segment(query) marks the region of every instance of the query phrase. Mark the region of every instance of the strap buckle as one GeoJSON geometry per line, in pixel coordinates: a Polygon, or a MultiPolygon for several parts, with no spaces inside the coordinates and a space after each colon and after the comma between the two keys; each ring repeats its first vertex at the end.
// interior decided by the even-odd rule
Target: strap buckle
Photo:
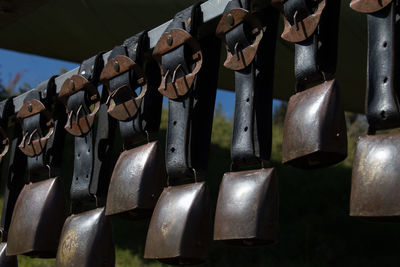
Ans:
{"type": "Polygon", "coordinates": [[[321,15],[326,5],[326,0],[321,0],[318,5],[314,13],[310,15],[303,19],[297,19],[298,11],[297,9],[293,15],[293,24],[291,24],[285,16],[283,16],[284,20],[284,30],[281,36],[281,38],[287,41],[295,43],[303,41],[310,37],[314,33],[318,26],[320,21],[321,15]]]}
{"type": "Polygon", "coordinates": [[[98,111],[100,107],[100,96],[95,85],[94,85],[81,75],[73,75],[73,76],[65,80],[61,88],[58,98],[65,106],[68,117],[67,122],[64,128],[66,131],[75,136],[81,136],[89,132],[94,122],[95,115],[98,111]],[[68,98],[82,90],[83,90],[88,94],[88,98],[93,105],[94,103],[94,107],[91,113],[80,116],[80,115],[84,110],[81,104],[76,111],[68,109],[68,98]],[[75,116],[75,120],[71,120],[73,116],[75,116]]]}
{"type": "Polygon", "coordinates": [[[100,76],[100,82],[107,84],[109,80],[126,72],[132,70],[135,75],[137,87],[142,86],[139,96],[135,97],[133,92],[128,92],[129,96],[127,100],[127,96],[126,91],[130,89],[125,85],[111,92],[108,83],[107,87],[109,90],[109,96],[106,102],[108,106],[108,112],[111,117],[121,121],[127,120],[133,118],[136,114],[141,105],[143,97],[145,96],[147,89],[147,84],[141,67],[130,58],[126,56],[121,55],[109,60],[103,70],[100,76]]]}
{"type": "Polygon", "coordinates": [[[50,113],[43,104],[38,100],[34,99],[29,102],[24,103],[24,104],[19,111],[16,117],[20,120],[23,129],[23,119],[37,114],[45,115],[44,116],[46,120],[46,126],[48,127],[48,131],[46,135],[42,136],[37,128],[32,131],[31,133],[27,132],[23,132],[23,138],[18,148],[27,156],[32,157],[40,155],[43,151],[46,145],[48,140],[54,132],[54,121],[50,113]],[[35,135],[39,138],[34,139],[35,135]]]}
{"type": "Polygon", "coordinates": [[[223,15],[217,27],[216,34],[226,45],[227,51],[227,57],[224,63],[225,67],[232,70],[239,70],[243,69],[249,65],[253,60],[257,52],[258,47],[261,40],[263,36],[263,31],[261,25],[259,21],[255,16],[250,14],[248,10],[240,8],[234,8],[229,11],[223,15]],[[226,34],[233,29],[243,23],[248,24],[251,28],[251,33],[253,41],[251,44],[244,48],[239,51],[238,46],[238,41],[234,47],[234,51],[231,51],[226,43],[226,34]]]}
{"type": "Polygon", "coordinates": [[[161,70],[162,80],[158,90],[161,94],[170,99],[177,99],[187,94],[192,87],[197,74],[201,69],[203,58],[200,45],[197,40],[193,38],[191,34],[182,29],[172,29],[168,32],[166,32],[162,35],[153,51],[153,56],[158,63],[161,70]],[[185,44],[191,48],[191,56],[190,60],[195,64],[190,73],[186,73],[181,64],[180,64],[173,70],[168,69],[164,72],[162,65],[162,56],[167,53],[185,44]],[[178,71],[183,71],[184,75],[181,77],[177,77],[178,71]],[[172,79],[168,78],[172,75],[172,79]]]}
{"type": "Polygon", "coordinates": [[[352,0],[350,4],[350,7],[354,10],[358,12],[365,13],[372,13],[378,11],[382,9],[391,3],[394,0],[352,0]]]}

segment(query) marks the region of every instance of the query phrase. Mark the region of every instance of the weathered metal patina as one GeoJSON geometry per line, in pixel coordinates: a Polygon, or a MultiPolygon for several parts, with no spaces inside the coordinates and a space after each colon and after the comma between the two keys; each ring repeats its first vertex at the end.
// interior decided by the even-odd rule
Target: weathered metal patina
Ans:
{"type": "Polygon", "coordinates": [[[336,80],[331,80],[318,85],[296,94],[290,98],[285,119],[282,149],[282,162],[300,168],[309,169],[322,167],[331,165],[339,162],[346,158],[347,154],[347,138],[344,112],[341,105],[339,88],[336,80]]]}
{"type": "Polygon", "coordinates": [[[164,158],[163,153],[157,141],[139,147],[122,152],[116,164],[112,175],[108,192],[106,208],[106,215],[115,215],[120,214],[125,217],[133,219],[137,219],[150,216],[152,213],[155,205],[165,183],[165,175],[164,158]]]}
{"type": "Polygon", "coordinates": [[[69,216],[65,222],[61,235],[57,254],[56,267],[69,267],[73,266],[88,267],[96,266],[103,267],[111,267],[115,265],[115,253],[114,244],[112,236],[112,227],[110,218],[106,217],[104,208],[98,208],[74,215],[69,216]]]}
{"type": "Polygon", "coordinates": [[[15,255],[24,254],[32,257],[49,258],[55,257],[62,226],[66,217],[65,210],[66,203],[64,195],[64,186],[61,178],[57,177],[38,182],[28,184],[22,190],[17,200],[14,210],[8,235],[7,255],[15,255]]]}

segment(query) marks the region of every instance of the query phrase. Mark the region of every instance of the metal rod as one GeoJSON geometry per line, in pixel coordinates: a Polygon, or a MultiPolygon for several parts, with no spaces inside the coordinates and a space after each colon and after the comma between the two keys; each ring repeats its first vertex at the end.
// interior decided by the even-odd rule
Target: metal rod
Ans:
{"type": "MultiPolygon", "coordinates": [[[[202,26],[212,21],[218,17],[222,15],[226,5],[230,0],[209,0],[208,2],[202,3],[200,7],[203,14],[203,22],[202,26]]],[[[148,34],[150,41],[150,45],[149,49],[153,49],[164,31],[172,20],[171,20],[149,31],[148,34]]],[[[56,92],[59,93],[61,87],[65,80],[73,75],[78,73],[78,67],[59,76],[55,79],[56,87],[56,92]]],[[[15,113],[19,111],[23,104],[23,101],[29,91],[28,91],[13,98],[14,112],[15,113]]],[[[108,58],[111,52],[110,50],[103,55],[104,63],[107,63],[108,58]]],[[[4,103],[8,100],[3,100],[0,104],[4,103]]]]}

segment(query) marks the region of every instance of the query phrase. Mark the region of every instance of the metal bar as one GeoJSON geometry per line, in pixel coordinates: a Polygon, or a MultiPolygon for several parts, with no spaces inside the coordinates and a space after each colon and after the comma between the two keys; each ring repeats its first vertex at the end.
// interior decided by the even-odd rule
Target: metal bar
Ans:
{"type": "MultiPolygon", "coordinates": [[[[230,0],[210,0],[201,4],[201,8],[203,15],[203,22],[202,26],[210,22],[218,17],[222,14],[224,10],[226,5],[230,0]]],[[[150,45],[149,49],[153,49],[164,31],[172,20],[171,20],[149,31],[148,34],[150,41],[150,45]]],[[[65,80],[78,72],[78,67],[59,76],[55,79],[56,87],[56,92],[59,93],[61,87],[65,80]]],[[[23,105],[23,101],[28,92],[24,93],[13,98],[14,109],[14,113],[18,112],[23,105]]],[[[109,55],[111,51],[107,51],[103,56],[104,62],[106,63],[108,59],[109,55]]],[[[4,102],[4,103],[8,100],[3,100],[0,104],[4,102]]]]}

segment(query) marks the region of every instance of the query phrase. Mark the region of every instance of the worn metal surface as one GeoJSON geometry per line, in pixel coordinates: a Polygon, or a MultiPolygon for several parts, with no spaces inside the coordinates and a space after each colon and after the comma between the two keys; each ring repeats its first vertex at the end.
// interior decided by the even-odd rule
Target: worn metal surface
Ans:
{"type": "Polygon", "coordinates": [[[166,184],[166,176],[164,162],[164,154],[157,141],[122,152],[114,168],[108,191],[106,209],[106,215],[121,215],[132,219],[136,219],[150,216],[163,189],[166,184]]]}
{"type": "Polygon", "coordinates": [[[323,11],[325,7],[325,0],[321,0],[315,12],[301,21],[298,21],[294,18],[295,23],[292,26],[289,21],[283,15],[284,25],[285,25],[284,30],[281,36],[281,38],[287,41],[295,43],[300,42],[305,40],[312,35],[317,28],[323,11]]]}
{"type": "Polygon", "coordinates": [[[93,210],[88,211],[78,214],[74,214],[68,217],[64,224],[57,253],[56,266],[59,267],[69,267],[73,266],[80,267],[106,267],[115,265],[115,250],[112,235],[112,228],[110,219],[105,216],[105,208],[98,208],[93,210]]]}
{"type": "Polygon", "coordinates": [[[228,241],[229,243],[250,246],[254,245],[269,244],[276,242],[278,237],[278,220],[279,200],[278,179],[274,168],[264,169],[225,173],[220,187],[216,210],[214,228],[214,240],[219,240],[228,241]]]}
{"type": "Polygon", "coordinates": [[[157,259],[168,264],[198,264],[204,261],[206,257],[209,242],[211,235],[210,214],[210,210],[208,198],[208,194],[205,181],[196,183],[166,187],[163,191],[158,201],[151,220],[146,241],[144,257],[146,258],[157,259]]]}
{"type": "Polygon", "coordinates": [[[0,267],[16,267],[18,266],[17,257],[15,256],[7,256],[6,253],[7,243],[5,242],[1,242],[0,245],[0,267]]]}
{"type": "Polygon", "coordinates": [[[336,80],[331,80],[301,92],[297,93],[290,98],[284,124],[284,130],[282,148],[282,162],[299,168],[308,169],[319,168],[335,164],[345,159],[347,155],[347,139],[346,126],[344,114],[340,99],[340,90],[336,80]]]}
{"type": "Polygon", "coordinates": [[[153,55],[159,65],[161,70],[162,80],[158,90],[161,94],[170,99],[175,99],[186,95],[192,86],[194,82],[196,75],[200,70],[203,62],[203,57],[200,45],[197,40],[192,37],[189,33],[181,29],[171,29],[170,31],[163,34],[157,44],[153,51],[153,55]],[[191,50],[191,60],[193,61],[194,65],[192,72],[188,73],[181,77],[175,79],[176,73],[179,69],[179,65],[175,70],[168,70],[164,73],[161,59],[162,55],[167,53],[182,45],[187,45],[191,50]],[[171,75],[173,79],[168,79],[171,75]]]}
{"type": "Polygon", "coordinates": [[[253,28],[251,30],[253,36],[251,39],[253,40],[252,44],[244,48],[245,49],[240,48],[240,51],[230,51],[226,44],[227,57],[224,63],[225,67],[232,70],[239,70],[243,69],[249,65],[253,60],[257,52],[258,46],[263,36],[263,32],[261,24],[257,18],[249,13],[249,11],[242,9],[237,8],[231,10],[223,16],[218,24],[216,31],[216,35],[220,38],[226,43],[225,36],[227,32],[228,32],[241,23],[245,23],[253,28]]]}
{"type": "Polygon", "coordinates": [[[22,254],[34,257],[48,258],[49,257],[55,257],[62,226],[66,216],[65,208],[66,204],[64,186],[61,178],[57,177],[38,182],[32,183],[25,185],[18,197],[14,209],[9,230],[7,244],[7,255],[15,255],[22,254]]]}
{"type": "Polygon", "coordinates": [[[400,196],[399,192],[400,184],[400,133],[390,133],[392,134],[370,135],[362,137],[358,141],[354,159],[352,177],[350,208],[350,216],[369,217],[400,217],[400,196]]]}
{"type": "Polygon", "coordinates": [[[394,0],[352,0],[350,4],[350,6],[353,10],[364,13],[370,13],[378,11],[382,9],[391,3],[394,0]]]}

